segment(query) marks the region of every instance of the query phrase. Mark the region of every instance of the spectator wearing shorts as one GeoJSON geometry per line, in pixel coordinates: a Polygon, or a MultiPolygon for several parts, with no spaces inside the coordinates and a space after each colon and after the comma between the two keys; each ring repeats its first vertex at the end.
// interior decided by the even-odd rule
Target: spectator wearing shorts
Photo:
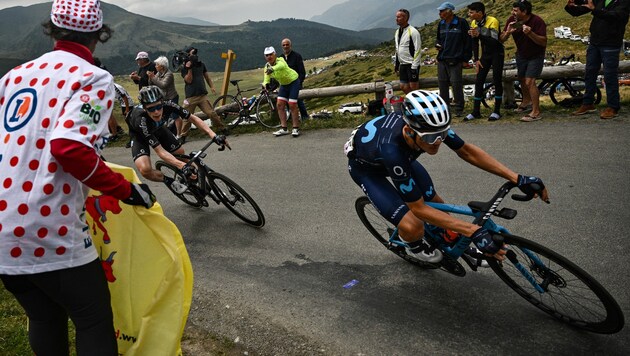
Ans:
{"type": "Polygon", "coordinates": [[[512,15],[508,18],[507,23],[500,37],[500,42],[505,42],[511,35],[516,45],[516,53],[517,75],[520,82],[523,93],[523,99],[521,105],[514,110],[519,113],[526,112],[531,104],[531,111],[519,120],[526,122],[532,122],[542,119],[540,108],[539,97],[539,91],[536,84],[536,78],[540,76],[543,68],[547,42],[546,29],[546,24],[542,18],[532,13],[532,4],[526,0],[521,0],[513,3],[512,15]]]}
{"type": "Polygon", "coordinates": [[[414,27],[409,24],[410,12],[405,9],[401,9],[396,12],[396,23],[399,27],[396,31],[394,36],[396,51],[395,70],[399,75],[401,90],[406,93],[419,88],[419,75],[421,60],[421,37],[419,31],[414,27]]]}
{"type": "Polygon", "coordinates": [[[263,86],[268,87],[272,78],[278,81],[280,85],[277,101],[277,110],[281,124],[281,128],[273,134],[277,137],[289,134],[288,128],[286,107],[288,103],[293,125],[291,134],[294,138],[300,136],[300,123],[297,103],[301,84],[299,78],[299,74],[294,70],[290,68],[282,56],[278,57],[274,48],[271,46],[265,48],[264,53],[266,64],[264,70],[263,86]]]}

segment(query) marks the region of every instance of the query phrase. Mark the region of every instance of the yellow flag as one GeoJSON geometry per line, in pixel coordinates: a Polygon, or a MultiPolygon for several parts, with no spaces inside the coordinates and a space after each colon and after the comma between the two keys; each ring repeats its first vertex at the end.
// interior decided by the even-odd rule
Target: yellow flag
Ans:
{"type": "MultiPolygon", "coordinates": [[[[150,209],[127,205],[110,196],[103,195],[99,192],[91,191],[86,203],[86,218],[94,245],[99,253],[107,278],[111,294],[115,328],[118,340],[119,354],[127,356],[139,355],[181,355],[180,342],[191,305],[193,277],[191,264],[181,234],[175,225],[163,215],[162,207],[157,203],[150,209]]],[[[140,183],[135,171],[131,168],[108,163],[108,166],[132,182],[140,183]]]]}

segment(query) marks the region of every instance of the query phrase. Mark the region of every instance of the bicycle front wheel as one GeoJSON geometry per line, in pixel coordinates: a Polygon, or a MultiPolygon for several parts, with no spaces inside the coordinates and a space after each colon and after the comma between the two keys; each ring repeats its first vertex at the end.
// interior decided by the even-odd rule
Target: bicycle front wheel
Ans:
{"type": "Polygon", "coordinates": [[[422,261],[412,257],[407,254],[405,249],[401,246],[390,243],[390,237],[394,234],[395,228],[392,224],[383,217],[379,213],[366,196],[358,197],[355,203],[355,209],[361,221],[371,234],[386,248],[398,256],[410,263],[420,267],[434,269],[439,268],[440,264],[433,264],[422,261]]]}
{"type": "MultiPolygon", "coordinates": [[[[566,79],[562,79],[555,82],[550,89],[549,96],[554,104],[569,107],[577,107],[581,105],[585,90],[585,83],[583,79],[579,78],[568,78],[566,79]]],[[[594,105],[599,104],[602,96],[600,88],[596,86],[595,100],[594,105]]]]}
{"type": "MultiPolygon", "coordinates": [[[[174,195],[187,204],[198,208],[207,205],[204,195],[201,192],[199,188],[193,185],[189,185],[187,190],[185,192],[181,193],[176,192],[171,186],[167,185],[167,187],[174,195]]],[[[182,171],[178,168],[170,164],[163,161],[156,161],[156,169],[160,171],[165,176],[182,183],[185,184],[186,180],[182,171]]]]}
{"type": "Polygon", "coordinates": [[[246,191],[233,181],[220,173],[212,172],[207,175],[207,181],[211,189],[211,194],[215,194],[218,199],[233,213],[242,220],[251,225],[258,227],[264,226],[265,220],[263,213],[257,204],[246,191]]]}
{"type": "Polygon", "coordinates": [[[618,304],[602,285],[586,272],[576,265],[562,256],[547,248],[534,242],[513,235],[501,234],[508,248],[509,259],[502,262],[492,259],[488,259],[491,268],[506,284],[533,305],[557,319],[575,327],[596,333],[611,334],[620,331],[624,325],[624,316],[618,304]],[[536,286],[520,272],[519,268],[524,269],[536,286]]]}
{"type": "Polygon", "coordinates": [[[280,119],[277,111],[276,104],[268,95],[262,95],[259,99],[256,108],[256,115],[260,123],[264,126],[268,128],[276,128],[280,127],[280,119]]]}
{"type": "Polygon", "coordinates": [[[239,100],[235,97],[231,95],[222,95],[217,98],[213,103],[213,107],[221,119],[225,126],[231,129],[238,125],[241,121],[240,117],[240,113],[242,109],[242,105],[239,100]],[[221,107],[221,109],[217,111],[217,107],[221,107]]]}

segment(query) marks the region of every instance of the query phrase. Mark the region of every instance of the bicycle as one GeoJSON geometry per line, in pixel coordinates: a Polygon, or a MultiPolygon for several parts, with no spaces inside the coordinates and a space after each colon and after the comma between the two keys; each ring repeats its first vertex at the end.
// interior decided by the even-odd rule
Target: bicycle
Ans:
{"type": "MultiPolygon", "coordinates": [[[[193,151],[186,155],[173,155],[186,163],[182,170],[164,161],[156,161],[156,168],[166,176],[180,183],[177,187],[167,184],[168,189],[181,200],[191,206],[198,208],[210,206],[205,197],[211,198],[217,205],[222,204],[240,219],[249,224],[256,227],[262,227],[265,223],[265,218],[261,209],[253,199],[242,187],[226,176],[215,171],[201,160],[207,156],[205,152],[215,141],[214,137],[198,151],[193,151]],[[195,172],[196,179],[186,172],[195,172]]],[[[226,146],[221,146],[218,150],[224,150],[226,146]]]]}
{"type": "Polygon", "coordinates": [[[237,88],[237,93],[233,95],[228,94],[220,96],[214,101],[213,106],[216,112],[230,130],[240,124],[252,124],[257,122],[268,128],[276,128],[280,127],[280,120],[276,108],[276,103],[271,97],[270,91],[264,88],[260,91],[259,95],[252,100],[246,101],[244,99],[242,93],[254,90],[256,89],[241,90],[238,84],[241,80],[232,80],[229,82],[237,88]],[[255,114],[251,114],[255,110],[255,114]]]}
{"type": "MultiPolygon", "coordinates": [[[[585,89],[585,83],[583,78],[562,78],[544,79],[537,85],[540,95],[548,95],[553,103],[565,107],[573,107],[581,105],[585,89]]],[[[484,91],[482,97],[482,103],[484,107],[489,108],[494,99],[495,88],[493,83],[487,83],[484,87],[484,91]]],[[[522,89],[519,81],[514,81],[514,96],[516,104],[522,102],[522,89]]],[[[557,65],[562,66],[567,65],[570,61],[575,59],[574,54],[566,57],[561,58],[557,65]]],[[[600,103],[602,96],[600,88],[596,86],[595,100],[594,104],[596,105],[600,103]]]]}
{"type": "MultiPolygon", "coordinates": [[[[507,250],[507,259],[503,262],[479,253],[473,257],[487,261],[491,269],[512,289],[530,303],[560,321],[581,329],[595,333],[610,334],[620,331],[624,325],[624,315],[617,302],[605,288],[590,275],[572,262],[552,250],[532,241],[513,235],[504,227],[495,223],[491,218],[492,215],[506,219],[513,219],[517,214],[517,210],[506,208],[498,209],[499,205],[515,184],[508,182],[501,186],[492,199],[487,202],[470,201],[467,206],[427,202],[426,204],[444,212],[474,217],[474,224],[485,227],[505,243],[507,250]]],[[[379,214],[366,196],[356,199],[355,208],[361,221],[374,237],[389,250],[412,264],[425,268],[441,269],[454,275],[462,277],[466,275],[466,269],[458,260],[470,246],[472,240],[460,234],[455,242],[448,243],[437,234],[436,227],[425,223],[425,237],[442,251],[444,257],[440,263],[433,264],[418,260],[406,253],[406,245],[398,236],[397,229],[379,214]]],[[[513,199],[523,201],[529,200],[534,197],[512,194],[513,199]]],[[[461,258],[473,272],[479,268],[466,258],[461,258]]]]}

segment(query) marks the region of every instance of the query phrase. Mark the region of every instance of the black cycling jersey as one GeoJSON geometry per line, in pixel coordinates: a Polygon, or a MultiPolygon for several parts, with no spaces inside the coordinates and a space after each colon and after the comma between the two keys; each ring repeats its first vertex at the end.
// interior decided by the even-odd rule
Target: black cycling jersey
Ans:
{"type": "Polygon", "coordinates": [[[160,145],[160,142],[155,134],[157,131],[166,126],[168,120],[173,112],[183,119],[188,119],[191,114],[187,110],[175,103],[170,101],[163,101],[163,109],[162,120],[156,123],[141,106],[135,106],[126,119],[129,127],[130,134],[133,140],[145,141],[152,147],[156,147],[160,145]]]}

